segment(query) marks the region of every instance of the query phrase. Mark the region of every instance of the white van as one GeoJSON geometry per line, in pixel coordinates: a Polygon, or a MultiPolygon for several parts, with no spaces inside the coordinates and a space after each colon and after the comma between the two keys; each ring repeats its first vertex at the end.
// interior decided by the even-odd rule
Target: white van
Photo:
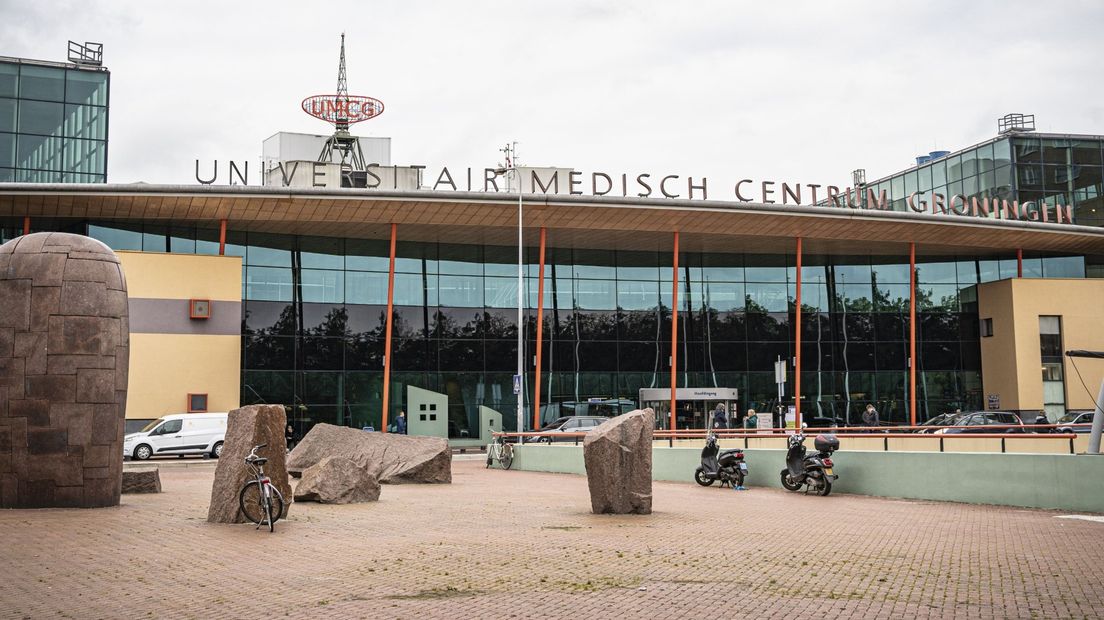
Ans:
{"type": "Polygon", "coordinates": [[[221,453],[226,429],[228,413],[205,413],[175,414],[162,417],[147,424],[141,431],[125,435],[123,445],[123,456],[145,461],[152,456],[195,454],[208,454],[217,458],[221,453]]]}

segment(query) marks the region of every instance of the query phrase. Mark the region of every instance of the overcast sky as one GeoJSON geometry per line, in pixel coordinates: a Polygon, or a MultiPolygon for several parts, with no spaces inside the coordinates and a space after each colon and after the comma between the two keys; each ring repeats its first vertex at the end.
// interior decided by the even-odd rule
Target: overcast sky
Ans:
{"type": "Polygon", "coordinates": [[[970,1],[871,2],[458,2],[454,1],[292,2],[204,2],[0,0],[0,55],[64,61],[67,39],[103,42],[105,64],[112,72],[109,165],[110,182],[194,183],[194,160],[259,160],[261,140],[279,131],[328,133],[328,126],[299,110],[304,96],[334,92],[340,32],[346,32],[349,92],[381,98],[387,109],[380,118],[353,126],[355,134],[391,137],[393,163],[454,167],[494,165],[504,142],[518,140],[522,164],[572,167],[587,172],[708,175],[711,195],[741,178],[847,185],[853,168],[866,168],[870,180],[909,166],[915,155],[938,149],[955,150],[995,136],[997,117],[1009,112],[1035,113],[1039,131],[1104,134],[1104,4],[1097,2],[970,1]]]}

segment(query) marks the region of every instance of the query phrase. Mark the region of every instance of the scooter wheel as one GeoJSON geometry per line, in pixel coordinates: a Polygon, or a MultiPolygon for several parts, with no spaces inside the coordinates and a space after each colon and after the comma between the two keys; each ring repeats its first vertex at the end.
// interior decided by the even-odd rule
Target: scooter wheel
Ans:
{"type": "Polygon", "coordinates": [[[828,496],[831,492],[832,488],[832,484],[831,480],[824,476],[821,481],[821,486],[818,490],[818,495],[822,496],[828,496]]]}
{"type": "Polygon", "coordinates": [[[786,490],[793,491],[799,491],[803,485],[792,480],[787,469],[785,469],[780,472],[781,484],[786,490]]]}
{"type": "Polygon", "coordinates": [[[702,468],[700,467],[696,469],[694,477],[697,483],[702,486],[709,486],[713,484],[714,480],[711,478],[706,477],[702,468]]]}

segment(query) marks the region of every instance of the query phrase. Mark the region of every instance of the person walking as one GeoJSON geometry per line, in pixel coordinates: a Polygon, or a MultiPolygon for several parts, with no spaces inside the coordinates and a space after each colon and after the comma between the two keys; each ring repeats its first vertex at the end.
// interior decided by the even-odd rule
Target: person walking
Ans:
{"type": "Polygon", "coordinates": [[[873,404],[868,403],[862,416],[864,426],[871,427],[878,427],[880,424],[879,415],[873,404]]]}
{"type": "Polygon", "coordinates": [[[400,411],[398,418],[396,420],[396,432],[399,434],[407,434],[407,422],[405,414],[405,411],[400,411]]]}
{"type": "Polygon", "coordinates": [[[718,404],[714,410],[713,421],[713,427],[718,429],[727,427],[726,414],[725,409],[723,404],[718,404]]]}
{"type": "Polygon", "coordinates": [[[290,451],[294,446],[294,430],[293,426],[289,423],[286,427],[285,432],[285,441],[287,450],[290,451]]]}

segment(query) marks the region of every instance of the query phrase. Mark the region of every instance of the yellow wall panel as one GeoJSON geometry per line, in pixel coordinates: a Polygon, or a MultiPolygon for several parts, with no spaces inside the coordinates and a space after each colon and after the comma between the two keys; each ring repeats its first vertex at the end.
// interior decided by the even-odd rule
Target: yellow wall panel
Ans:
{"type": "Polygon", "coordinates": [[[133,298],[176,299],[204,299],[241,302],[242,273],[240,257],[118,251],[118,255],[126,278],[129,296],[133,298]]]}
{"type": "Polygon", "coordinates": [[[131,334],[129,380],[126,413],[127,419],[152,419],[166,414],[186,412],[188,393],[208,393],[208,411],[227,411],[239,407],[240,389],[240,336],[205,336],[174,334],[131,334]]]}

